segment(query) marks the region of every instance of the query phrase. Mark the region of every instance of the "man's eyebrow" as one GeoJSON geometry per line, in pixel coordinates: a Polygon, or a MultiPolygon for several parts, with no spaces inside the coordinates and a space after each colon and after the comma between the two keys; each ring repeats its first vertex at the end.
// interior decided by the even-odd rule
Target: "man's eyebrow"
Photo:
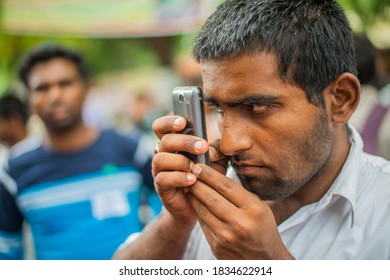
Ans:
{"type": "MultiPolygon", "coordinates": [[[[40,82],[34,85],[31,85],[31,89],[33,90],[37,90],[44,89],[50,87],[53,83],[48,82],[44,81],[42,82],[40,82]]],[[[76,76],[72,77],[65,77],[61,79],[55,83],[53,84],[58,84],[71,83],[75,81],[77,81],[78,77],[76,76]]]]}
{"type": "Polygon", "coordinates": [[[203,98],[204,102],[211,104],[218,104],[218,103],[214,98],[207,95],[203,95],[203,98]]]}
{"type": "Polygon", "coordinates": [[[33,85],[31,85],[31,89],[34,90],[39,90],[44,89],[48,87],[49,87],[49,83],[43,82],[33,85]]]}
{"type": "MultiPolygon", "coordinates": [[[[242,105],[250,105],[256,103],[264,103],[277,100],[280,99],[280,96],[270,95],[265,94],[263,95],[256,94],[256,95],[249,96],[244,98],[241,98],[233,100],[226,102],[221,102],[224,103],[230,107],[236,107],[242,105]]],[[[214,98],[206,95],[204,97],[204,101],[210,104],[219,104],[221,103],[214,98]]]]}

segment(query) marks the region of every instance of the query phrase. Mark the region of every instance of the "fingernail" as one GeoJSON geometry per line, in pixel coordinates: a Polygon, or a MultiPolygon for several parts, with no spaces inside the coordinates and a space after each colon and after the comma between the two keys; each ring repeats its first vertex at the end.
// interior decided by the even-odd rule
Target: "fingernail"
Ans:
{"type": "Polygon", "coordinates": [[[196,178],[194,174],[190,173],[187,174],[187,179],[189,182],[193,182],[196,181],[196,178]]]}
{"type": "Polygon", "coordinates": [[[173,122],[174,126],[178,127],[180,125],[181,121],[181,119],[179,118],[175,118],[173,122]]]}
{"type": "Polygon", "coordinates": [[[194,145],[195,150],[199,151],[200,150],[202,149],[203,145],[203,141],[196,141],[194,145]]]}
{"type": "Polygon", "coordinates": [[[202,168],[198,165],[195,165],[192,170],[193,173],[197,175],[198,175],[202,172],[202,168]]]}
{"type": "Polygon", "coordinates": [[[192,170],[193,165],[194,167],[194,162],[190,161],[190,170],[192,170]]]}

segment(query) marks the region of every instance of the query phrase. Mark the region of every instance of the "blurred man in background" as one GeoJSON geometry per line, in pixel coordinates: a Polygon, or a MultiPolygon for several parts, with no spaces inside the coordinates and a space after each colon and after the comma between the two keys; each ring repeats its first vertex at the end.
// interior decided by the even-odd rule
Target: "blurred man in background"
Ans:
{"type": "Polygon", "coordinates": [[[0,141],[8,147],[10,148],[27,137],[28,133],[27,126],[28,117],[28,113],[25,106],[21,100],[15,96],[7,93],[0,98],[0,141]]]}
{"type": "MultiPolygon", "coordinates": [[[[33,130],[29,126],[31,120],[29,114],[27,107],[23,100],[17,96],[16,92],[9,90],[0,99],[0,139],[4,145],[4,149],[0,151],[0,180],[6,185],[8,176],[4,173],[3,165],[4,167],[6,165],[8,160],[18,156],[31,149],[38,147],[41,143],[41,137],[30,130],[33,130]]],[[[33,253],[31,243],[31,233],[28,226],[25,222],[23,225],[24,244],[26,249],[24,254],[31,259],[33,253]]]]}
{"type": "Polygon", "coordinates": [[[11,91],[7,91],[0,99],[0,141],[5,145],[7,149],[2,156],[2,160],[5,161],[9,157],[14,157],[39,144],[40,140],[38,136],[29,137],[29,132],[28,125],[29,115],[26,106],[22,100],[16,96],[16,94],[11,91]]]}
{"type": "Polygon", "coordinates": [[[23,257],[21,226],[24,220],[31,226],[36,259],[109,259],[117,247],[129,234],[142,228],[138,213],[141,200],[141,188],[146,185],[153,189],[153,180],[150,173],[151,159],[148,152],[143,151],[136,138],[123,136],[111,130],[98,131],[87,126],[82,117],[82,107],[88,90],[89,76],[82,57],[74,51],[60,47],[47,45],[36,48],[26,55],[19,69],[20,77],[30,93],[28,97],[32,111],[40,117],[46,128],[46,133],[42,145],[10,160],[8,166],[6,183],[0,184],[0,259],[19,259],[23,257]]]}

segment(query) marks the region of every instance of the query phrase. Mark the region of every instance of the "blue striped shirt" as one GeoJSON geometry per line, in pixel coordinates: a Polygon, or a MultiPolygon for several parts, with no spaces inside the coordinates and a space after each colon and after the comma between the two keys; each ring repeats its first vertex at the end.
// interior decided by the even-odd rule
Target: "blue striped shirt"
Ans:
{"type": "Polygon", "coordinates": [[[97,140],[88,147],[80,151],[68,153],[57,153],[41,147],[25,153],[9,161],[7,173],[3,173],[3,179],[0,185],[0,259],[19,259],[23,257],[22,242],[22,224],[24,220],[30,225],[37,259],[110,259],[117,248],[130,233],[142,230],[142,224],[138,214],[142,199],[142,191],[144,186],[154,187],[151,175],[151,159],[148,152],[142,151],[142,147],[136,139],[126,137],[109,130],[102,132],[97,140]]]}

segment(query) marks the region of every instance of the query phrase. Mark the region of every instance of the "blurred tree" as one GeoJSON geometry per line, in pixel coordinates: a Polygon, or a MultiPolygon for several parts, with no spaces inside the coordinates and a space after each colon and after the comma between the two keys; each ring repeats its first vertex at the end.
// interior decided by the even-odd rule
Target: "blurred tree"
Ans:
{"type": "Polygon", "coordinates": [[[18,63],[22,56],[27,50],[36,45],[45,42],[51,42],[78,49],[84,56],[93,76],[98,76],[106,72],[162,65],[167,66],[172,62],[173,54],[178,48],[180,40],[180,36],[175,36],[160,38],[121,38],[117,39],[95,38],[69,38],[63,37],[23,36],[0,33],[0,95],[9,87],[15,87],[15,84],[18,79],[17,74],[18,63]]]}
{"type": "Polygon", "coordinates": [[[373,25],[378,19],[388,21],[390,18],[390,0],[337,0],[343,8],[347,10],[352,11],[358,16],[361,22],[362,31],[365,31],[373,25]]]}

